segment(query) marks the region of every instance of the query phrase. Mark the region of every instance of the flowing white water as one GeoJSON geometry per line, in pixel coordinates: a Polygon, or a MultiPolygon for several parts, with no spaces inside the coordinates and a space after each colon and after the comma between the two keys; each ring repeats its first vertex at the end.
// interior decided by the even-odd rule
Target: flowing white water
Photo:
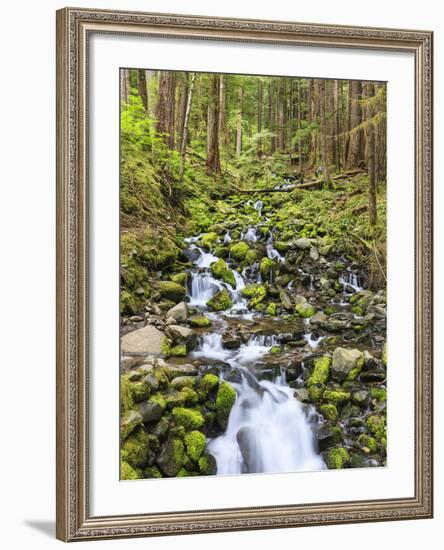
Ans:
{"type": "Polygon", "coordinates": [[[192,273],[189,296],[189,306],[205,307],[209,299],[222,288],[222,283],[213,277],[209,271],[201,271],[203,272],[192,273]]]}
{"type": "Polygon", "coordinates": [[[262,216],[263,202],[260,200],[258,200],[254,205],[254,207],[258,213],[261,218],[262,216]]]}
{"type": "Polygon", "coordinates": [[[266,244],[266,249],[267,255],[269,259],[276,260],[280,262],[284,262],[285,258],[274,248],[273,236],[271,232],[270,233],[270,234],[266,244]]]}
{"type": "Polygon", "coordinates": [[[246,232],[241,234],[241,240],[246,241],[253,242],[257,242],[258,239],[257,234],[257,229],[254,227],[249,227],[246,232]]]}
{"type": "Polygon", "coordinates": [[[359,292],[364,289],[363,288],[360,283],[358,276],[356,274],[349,270],[347,270],[346,274],[339,277],[339,282],[343,285],[345,289],[348,287],[352,287],[355,292],[359,292]]]}

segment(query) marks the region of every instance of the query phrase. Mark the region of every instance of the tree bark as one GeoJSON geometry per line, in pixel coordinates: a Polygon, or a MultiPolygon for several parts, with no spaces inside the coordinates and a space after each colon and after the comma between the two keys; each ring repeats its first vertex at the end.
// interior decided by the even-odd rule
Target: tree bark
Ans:
{"type": "Polygon", "coordinates": [[[159,78],[159,86],[157,112],[157,121],[156,130],[163,135],[165,143],[172,149],[174,148],[175,124],[175,100],[176,78],[176,73],[169,71],[161,71],[159,78]]]}
{"type": "Polygon", "coordinates": [[[319,105],[320,127],[320,153],[321,159],[322,171],[324,178],[324,183],[326,187],[330,187],[331,183],[328,154],[327,151],[327,139],[326,134],[327,128],[326,124],[325,109],[326,102],[325,85],[326,85],[325,80],[321,79],[318,84],[319,88],[319,105]]]}
{"type": "Polygon", "coordinates": [[[147,87],[145,70],[139,69],[137,72],[137,86],[139,95],[142,101],[143,106],[146,113],[148,112],[148,102],[147,87]]]}
{"type": "Polygon", "coordinates": [[[236,156],[240,156],[242,151],[242,129],[243,121],[242,117],[243,117],[242,111],[243,97],[243,91],[240,86],[238,89],[238,108],[236,126],[236,156]]]}
{"type": "MultiPolygon", "coordinates": [[[[263,105],[263,83],[261,79],[258,79],[258,99],[257,122],[257,133],[261,135],[262,129],[263,105]]],[[[263,153],[262,146],[262,140],[259,136],[257,143],[257,154],[260,159],[263,153]]]]}
{"type": "Polygon", "coordinates": [[[219,148],[219,119],[220,97],[220,75],[212,75],[208,97],[208,109],[207,132],[207,153],[206,168],[208,173],[219,174],[221,173],[219,148]]]}
{"type": "Polygon", "coordinates": [[[183,178],[186,153],[186,148],[188,137],[188,131],[192,102],[193,92],[195,83],[196,75],[195,73],[192,73],[191,80],[188,91],[187,98],[185,115],[184,120],[183,130],[181,138],[182,138],[180,148],[181,161],[179,173],[180,180],[184,179],[183,178]]]}
{"type": "Polygon", "coordinates": [[[349,138],[347,162],[347,168],[360,167],[362,164],[364,157],[363,153],[364,147],[363,133],[361,129],[355,130],[362,122],[362,109],[359,102],[362,95],[362,86],[361,81],[351,81],[350,85],[349,108],[349,138]]]}
{"type": "Polygon", "coordinates": [[[189,73],[185,73],[182,77],[179,82],[178,112],[176,127],[176,147],[180,152],[182,142],[184,127],[185,117],[187,104],[188,94],[188,87],[189,73]]]}
{"type": "Polygon", "coordinates": [[[278,93],[277,98],[277,109],[278,121],[277,119],[278,127],[278,149],[284,152],[285,148],[285,80],[281,79],[279,83],[278,93]]]}

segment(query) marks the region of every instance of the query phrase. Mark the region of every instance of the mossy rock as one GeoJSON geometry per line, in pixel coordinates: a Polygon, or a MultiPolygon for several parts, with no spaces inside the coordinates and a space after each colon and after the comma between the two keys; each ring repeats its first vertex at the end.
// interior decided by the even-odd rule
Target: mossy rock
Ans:
{"type": "Polygon", "coordinates": [[[306,301],[302,303],[296,304],[295,309],[299,316],[303,318],[309,318],[315,315],[316,311],[312,305],[311,305],[306,301]]]}
{"type": "Polygon", "coordinates": [[[243,296],[250,299],[254,297],[256,293],[258,293],[263,285],[259,284],[249,284],[244,287],[241,291],[241,292],[243,296]]]}
{"type": "Polygon", "coordinates": [[[387,343],[385,343],[383,347],[382,354],[382,359],[383,363],[387,368],[387,343]]]}
{"type": "Polygon", "coordinates": [[[127,290],[122,290],[120,296],[120,310],[121,314],[126,315],[133,315],[139,312],[141,308],[143,301],[141,297],[134,294],[134,293],[127,290]]]}
{"type": "Polygon", "coordinates": [[[216,414],[218,423],[221,428],[225,430],[228,422],[228,418],[237,396],[235,389],[231,385],[231,384],[223,380],[219,385],[219,386],[216,398],[216,414]]]}
{"type": "Polygon", "coordinates": [[[362,450],[364,450],[364,452],[372,453],[376,453],[377,451],[377,443],[376,439],[372,437],[365,434],[360,434],[358,438],[359,445],[360,445],[362,450]]]}
{"type": "Polygon", "coordinates": [[[308,390],[308,394],[311,401],[315,402],[320,401],[323,397],[325,389],[325,386],[322,384],[313,384],[309,386],[308,390]]]}
{"type": "Polygon", "coordinates": [[[329,356],[325,356],[315,359],[314,364],[314,368],[312,373],[308,379],[307,383],[308,387],[316,384],[320,385],[324,384],[328,381],[330,373],[330,369],[331,359],[329,356]]]}
{"type": "Polygon", "coordinates": [[[197,404],[199,399],[198,396],[197,392],[193,389],[189,387],[184,387],[180,392],[182,398],[185,405],[195,405],[197,404]]]}
{"type": "Polygon", "coordinates": [[[167,441],[157,459],[157,465],[166,477],[175,477],[178,473],[183,465],[185,452],[184,449],[184,445],[180,438],[170,437],[167,441]]]}
{"type": "Polygon", "coordinates": [[[274,243],[274,247],[279,253],[284,254],[289,251],[293,243],[286,241],[275,241],[274,243]]]}
{"type": "Polygon", "coordinates": [[[202,235],[200,239],[200,243],[202,247],[208,250],[212,250],[214,246],[217,242],[219,237],[217,233],[215,232],[210,232],[203,235],[202,235]]]}
{"type": "Polygon", "coordinates": [[[187,283],[188,279],[188,273],[186,272],[181,272],[183,273],[178,273],[170,276],[171,281],[185,287],[187,283]]]}
{"type": "Polygon", "coordinates": [[[247,243],[241,241],[230,246],[229,253],[230,258],[238,262],[240,262],[244,261],[249,250],[250,249],[247,243]]]}
{"type": "Polygon", "coordinates": [[[170,281],[160,281],[157,286],[158,291],[162,297],[172,301],[172,302],[177,303],[181,301],[185,298],[186,292],[185,287],[177,283],[170,281]]]}
{"type": "Polygon", "coordinates": [[[320,407],[320,411],[323,416],[328,420],[334,422],[337,420],[338,416],[338,412],[336,406],[332,404],[325,404],[320,407]]]}
{"type": "Polygon", "coordinates": [[[350,460],[350,456],[347,450],[343,446],[338,448],[334,448],[329,450],[326,457],[326,461],[328,469],[340,469],[345,467],[350,460]]]}
{"type": "Polygon", "coordinates": [[[197,462],[204,451],[206,443],[206,439],[205,435],[201,431],[193,430],[185,435],[184,440],[187,454],[191,460],[197,462]]]}
{"type": "Polygon", "coordinates": [[[146,466],[148,459],[148,435],[142,427],[139,427],[128,436],[122,444],[121,449],[121,460],[126,462],[134,468],[146,466]]]}
{"type": "Polygon", "coordinates": [[[121,415],[124,415],[131,410],[134,409],[134,403],[132,391],[132,385],[129,380],[128,375],[122,375],[120,378],[120,407],[121,415]]]}
{"type": "Polygon", "coordinates": [[[120,466],[120,479],[123,480],[134,480],[139,479],[139,477],[135,469],[134,469],[125,461],[121,461],[120,466]]]}
{"type": "Polygon", "coordinates": [[[323,399],[332,403],[336,405],[341,405],[347,403],[350,399],[352,393],[341,390],[331,389],[326,389],[323,393],[323,399]]]}
{"type": "Polygon", "coordinates": [[[216,462],[213,456],[209,454],[203,454],[199,459],[198,464],[201,475],[215,475],[217,470],[216,462]]]}
{"type": "Polygon", "coordinates": [[[180,344],[173,347],[170,347],[169,350],[168,356],[177,357],[185,357],[187,354],[187,349],[186,344],[180,344]]]}
{"type": "Polygon", "coordinates": [[[265,311],[266,314],[272,316],[276,316],[277,314],[277,304],[272,302],[270,303],[269,303],[265,311]]]}
{"type": "Polygon", "coordinates": [[[258,307],[260,304],[262,307],[262,304],[265,299],[267,295],[267,290],[265,286],[263,285],[259,285],[256,290],[255,294],[254,295],[249,302],[249,307],[253,308],[254,309],[264,309],[263,307],[259,308],[258,307]]]}
{"type": "Polygon", "coordinates": [[[183,426],[187,430],[195,430],[201,428],[204,424],[204,419],[202,413],[198,409],[179,407],[173,409],[172,416],[177,425],[183,426]]]}
{"type": "Polygon", "coordinates": [[[199,397],[203,400],[205,400],[210,392],[214,391],[218,388],[219,384],[219,377],[212,373],[208,373],[203,376],[198,385],[197,389],[199,397]]]}
{"type": "Polygon", "coordinates": [[[366,423],[369,430],[379,441],[383,438],[386,438],[386,428],[385,417],[378,415],[372,415],[367,418],[366,423]]]}
{"type": "Polygon", "coordinates": [[[197,314],[199,315],[192,315],[188,320],[189,324],[193,327],[198,328],[202,328],[210,326],[212,323],[210,319],[204,315],[203,315],[197,314]]]}
{"type": "Polygon", "coordinates": [[[267,281],[268,281],[277,270],[277,264],[272,260],[267,257],[265,257],[261,260],[259,269],[262,277],[262,280],[267,281]]]}
{"type": "Polygon", "coordinates": [[[386,401],[387,397],[387,392],[386,388],[380,388],[374,387],[370,389],[370,395],[372,399],[376,399],[378,401],[386,401]]]}
{"type": "Polygon", "coordinates": [[[143,474],[144,478],[163,478],[162,474],[159,469],[155,466],[149,466],[145,468],[144,467],[143,474]]]}
{"type": "Polygon", "coordinates": [[[251,248],[247,253],[245,257],[245,261],[249,264],[256,262],[261,260],[263,256],[263,252],[257,248],[251,248]]]}
{"type": "Polygon", "coordinates": [[[236,286],[236,282],[235,277],[232,271],[224,260],[220,258],[217,262],[213,263],[210,268],[212,275],[216,278],[222,280],[226,283],[234,287],[236,286]]]}
{"type": "Polygon", "coordinates": [[[142,424],[142,417],[138,412],[134,410],[130,410],[121,418],[120,427],[120,436],[122,441],[126,439],[138,426],[142,424]]]}
{"type": "Polygon", "coordinates": [[[220,311],[228,309],[232,307],[232,301],[229,293],[226,289],[222,289],[222,290],[218,292],[207,302],[207,306],[212,310],[216,311],[220,311]]]}

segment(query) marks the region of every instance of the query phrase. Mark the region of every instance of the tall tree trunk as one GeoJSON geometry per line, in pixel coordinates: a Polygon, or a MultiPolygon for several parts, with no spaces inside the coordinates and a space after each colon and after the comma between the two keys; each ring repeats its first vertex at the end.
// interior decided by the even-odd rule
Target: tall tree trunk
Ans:
{"type": "Polygon", "coordinates": [[[182,77],[179,82],[178,107],[178,113],[176,125],[176,149],[181,150],[182,139],[183,135],[184,125],[187,103],[188,93],[188,87],[189,73],[185,73],[182,77]]]}
{"type": "MultiPolygon", "coordinates": [[[[302,120],[302,108],[301,85],[301,81],[299,78],[297,81],[297,129],[301,132],[302,120]]],[[[299,173],[299,177],[302,179],[303,172],[302,167],[302,138],[299,132],[298,147],[298,157],[299,173]]]]}
{"type": "Polygon", "coordinates": [[[129,72],[128,69],[120,69],[120,96],[121,102],[128,103],[129,93],[128,81],[129,81],[127,73],[129,72]]]}
{"type": "Polygon", "coordinates": [[[180,180],[183,180],[185,162],[186,152],[186,148],[188,137],[188,131],[192,102],[193,92],[195,83],[196,75],[195,73],[192,73],[191,80],[188,91],[184,121],[180,151],[181,160],[179,174],[180,180]]]}
{"type": "Polygon", "coordinates": [[[242,151],[242,136],[243,116],[242,112],[243,96],[243,90],[240,86],[238,89],[238,108],[236,126],[236,156],[240,156],[242,151]]]}
{"type": "Polygon", "coordinates": [[[278,118],[277,122],[278,126],[278,149],[284,152],[285,148],[285,80],[281,79],[279,83],[278,93],[277,98],[277,112],[278,118]]]}
{"type": "MultiPolygon", "coordinates": [[[[370,225],[375,226],[377,219],[377,205],[376,200],[377,196],[377,176],[376,137],[375,138],[376,130],[375,123],[373,119],[376,111],[372,101],[369,101],[366,110],[366,120],[368,121],[367,136],[367,151],[366,151],[368,171],[368,201],[369,221],[370,225]]],[[[373,83],[367,83],[365,86],[365,95],[368,99],[374,97],[375,93],[375,88],[373,83]]]]}
{"type": "Polygon", "coordinates": [[[340,94],[341,80],[334,80],[334,133],[334,163],[337,170],[341,170],[341,138],[340,119],[341,115],[340,108],[340,94]]]}
{"type": "Polygon", "coordinates": [[[318,81],[319,91],[319,105],[320,127],[320,152],[322,168],[322,172],[324,177],[324,184],[327,188],[331,186],[331,182],[329,166],[329,162],[327,150],[327,145],[326,132],[327,130],[325,112],[326,99],[325,88],[326,83],[323,79],[318,81]]]}
{"type": "Polygon", "coordinates": [[[228,145],[228,137],[226,125],[226,80],[225,75],[220,75],[220,80],[219,109],[219,136],[220,142],[224,145],[225,149],[228,145]]]}
{"type": "Polygon", "coordinates": [[[142,101],[143,106],[146,113],[148,113],[148,102],[147,87],[145,70],[140,68],[137,72],[137,86],[139,95],[142,101]]]}
{"type": "Polygon", "coordinates": [[[207,155],[206,166],[207,172],[215,174],[221,174],[219,147],[219,118],[220,96],[220,75],[212,75],[208,97],[208,110],[207,133],[207,155]]]}
{"type": "Polygon", "coordinates": [[[276,141],[274,119],[274,115],[273,104],[274,106],[273,97],[273,85],[271,80],[268,85],[268,98],[269,120],[268,122],[269,126],[269,130],[271,134],[270,143],[270,154],[274,153],[276,149],[276,141]]]}
{"type": "Polygon", "coordinates": [[[350,98],[349,134],[349,138],[347,164],[347,168],[355,168],[361,166],[364,157],[363,152],[364,144],[362,129],[355,130],[362,122],[362,109],[359,101],[361,100],[362,92],[362,86],[361,81],[351,81],[350,86],[350,98]]]}
{"type": "MultiPolygon", "coordinates": [[[[260,78],[258,81],[258,98],[257,121],[257,133],[261,135],[262,129],[263,105],[263,83],[260,78]]],[[[260,159],[263,153],[262,144],[262,140],[259,136],[257,143],[257,154],[260,159]]]]}
{"type": "Polygon", "coordinates": [[[161,71],[159,78],[159,86],[157,112],[157,121],[156,130],[164,136],[165,143],[172,149],[174,148],[175,122],[175,100],[176,78],[176,73],[169,71],[161,71]]]}

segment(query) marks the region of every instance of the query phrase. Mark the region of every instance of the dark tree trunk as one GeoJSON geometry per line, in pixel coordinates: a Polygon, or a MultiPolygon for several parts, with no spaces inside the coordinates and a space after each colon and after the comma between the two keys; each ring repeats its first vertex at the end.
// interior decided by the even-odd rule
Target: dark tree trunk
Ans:
{"type": "MultiPolygon", "coordinates": [[[[258,85],[258,100],[257,123],[257,132],[259,135],[262,131],[263,104],[263,82],[259,78],[258,85]]],[[[260,159],[263,153],[262,146],[262,140],[259,136],[257,143],[257,154],[260,159]]]]}
{"type": "Polygon", "coordinates": [[[242,138],[243,116],[243,110],[242,112],[243,104],[243,91],[240,86],[238,89],[238,108],[236,126],[236,156],[240,156],[242,151],[242,138]]]}
{"type": "Polygon", "coordinates": [[[191,81],[189,87],[187,97],[185,114],[184,121],[183,130],[181,138],[180,152],[181,156],[181,161],[179,174],[181,181],[183,178],[186,152],[186,148],[188,137],[188,131],[191,109],[193,93],[195,83],[196,75],[194,72],[191,77],[191,81]]]}
{"type": "Polygon", "coordinates": [[[206,166],[207,172],[215,174],[221,174],[219,147],[219,119],[220,97],[220,75],[213,75],[211,79],[208,97],[208,109],[207,132],[207,155],[206,166]]]}
{"type": "Polygon", "coordinates": [[[326,81],[324,80],[319,80],[319,105],[320,127],[320,151],[322,171],[324,178],[324,183],[326,187],[330,187],[331,183],[328,154],[327,149],[327,139],[326,135],[327,129],[325,113],[326,99],[325,89],[326,81]]]}
{"type": "Polygon", "coordinates": [[[175,100],[176,78],[176,73],[168,71],[160,71],[157,113],[157,123],[156,130],[164,136],[165,143],[172,149],[174,148],[175,122],[175,100]]]}
{"type": "Polygon", "coordinates": [[[181,147],[183,135],[185,118],[187,104],[188,92],[188,85],[189,73],[185,73],[180,80],[179,84],[178,113],[176,127],[176,133],[177,137],[176,142],[176,148],[181,151],[181,147]]]}
{"type": "Polygon", "coordinates": [[[351,81],[350,85],[349,108],[349,140],[348,145],[347,168],[354,168],[362,166],[364,158],[364,142],[362,129],[357,129],[362,122],[362,109],[359,101],[361,100],[362,92],[362,86],[361,81],[351,81]]]}
{"type": "Polygon", "coordinates": [[[137,86],[139,95],[142,101],[143,106],[146,113],[148,113],[148,101],[147,86],[145,70],[139,69],[137,72],[137,86]]]}

